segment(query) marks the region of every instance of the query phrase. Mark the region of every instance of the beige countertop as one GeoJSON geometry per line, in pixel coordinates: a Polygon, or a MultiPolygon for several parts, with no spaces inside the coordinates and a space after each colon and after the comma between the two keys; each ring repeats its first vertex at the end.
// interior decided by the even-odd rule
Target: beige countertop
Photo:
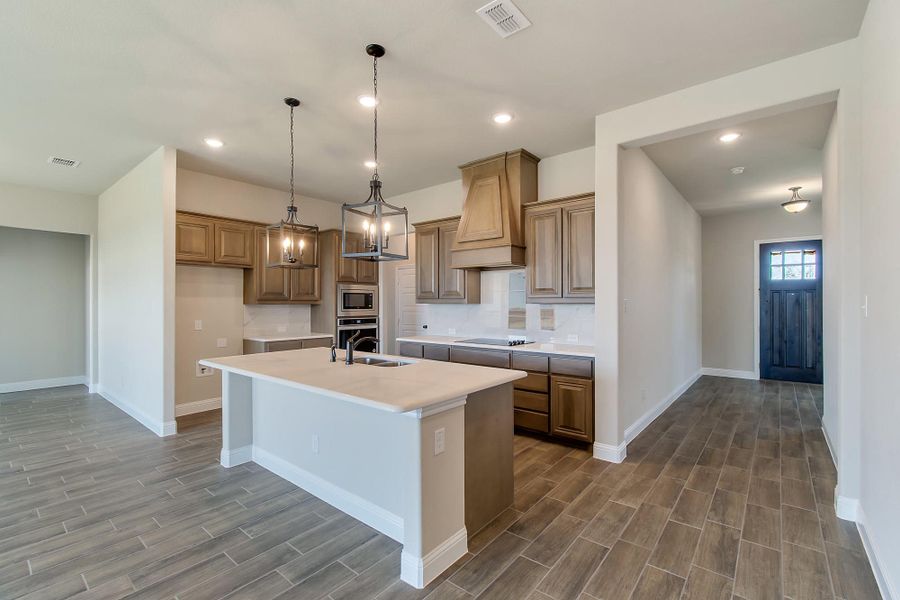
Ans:
{"type": "Polygon", "coordinates": [[[267,335],[250,335],[242,337],[245,340],[263,342],[268,342],[287,341],[312,339],[333,338],[332,334],[320,333],[312,333],[304,335],[300,335],[283,333],[267,335]]]}
{"type": "Polygon", "coordinates": [[[466,339],[471,339],[478,336],[434,336],[418,336],[398,337],[396,341],[428,344],[451,345],[474,348],[505,350],[518,353],[531,353],[585,357],[594,358],[595,354],[593,346],[569,344],[536,342],[517,346],[473,344],[462,342],[466,339]]]}
{"type": "Polygon", "coordinates": [[[378,356],[410,363],[399,367],[380,367],[361,364],[345,365],[343,361],[344,352],[339,350],[337,363],[330,362],[330,348],[309,349],[213,358],[200,361],[203,365],[237,374],[269,381],[396,413],[407,412],[432,406],[525,377],[526,373],[522,371],[426,360],[380,354],[356,353],[357,357],[378,356]]]}

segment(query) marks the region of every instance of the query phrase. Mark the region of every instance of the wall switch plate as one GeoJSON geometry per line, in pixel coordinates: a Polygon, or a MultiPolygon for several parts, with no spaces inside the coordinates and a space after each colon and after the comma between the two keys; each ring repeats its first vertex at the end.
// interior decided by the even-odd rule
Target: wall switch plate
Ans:
{"type": "Polygon", "coordinates": [[[227,347],[227,338],[217,338],[217,347],[219,348],[223,348],[227,347]]]}
{"type": "Polygon", "coordinates": [[[205,377],[212,376],[215,371],[213,368],[207,366],[201,365],[199,361],[196,364],[196,377],[205,377]]]}
{"type": "Polygon", "coordinates": [[[279,333],[283,333],[287,332],[287,325],[286,325],[281,324],[277,326],[277,332],[279,333]]]}
{"type": "Polygon", "coordinates": [[[197,331],[201,331],[203,327],[203,325],[202,320],[195,320],[194,323],[194,330],[197,331]]]}
{"type": "Polygon", "coordinates": [[[313,454],[318,455],[319,453],[319,436],[315,434],[312,437],[312,450],[313,454]]]}
{"type": "Polygon", "coordinates": [[[568,334],[566,340],[567,338],[567,342],[572,343],[577,343],[578,341],[578,335],[576,334],[568,334]]]}
{"type": "Polygon", "coordinates": [[[434,455],[436,456],[442,454],[445,450],[445,428],[440,428],[435,431],[434,436],[434,455]]]}

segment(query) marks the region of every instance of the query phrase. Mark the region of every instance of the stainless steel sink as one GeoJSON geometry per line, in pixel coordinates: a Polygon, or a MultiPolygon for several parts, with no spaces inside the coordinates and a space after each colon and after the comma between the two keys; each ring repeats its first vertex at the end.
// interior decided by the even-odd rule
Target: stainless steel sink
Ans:
{"type": "Polygon", "coordinates": [[[407,365],[412,363],[408,362],[400,361],[375,357],[362,357],[354,360],[354,364],[362,364],[380,367],[398,367],[407,365]]]}

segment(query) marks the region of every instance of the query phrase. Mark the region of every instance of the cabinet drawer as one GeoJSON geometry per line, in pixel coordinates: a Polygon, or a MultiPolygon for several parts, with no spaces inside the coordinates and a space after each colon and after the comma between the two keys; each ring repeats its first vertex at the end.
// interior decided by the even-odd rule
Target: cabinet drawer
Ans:
{"type": "Polygon", "coordinates": [[[424,345],[423,356],[426,359],[442,361],[450,361],[450,350],[449,346],[427,344],[424,345]]]}
{"type": "Polygon", "coordinates": [[[538,412],[549,413],[549,398],[548,394],[520,390],[516,389],[514,392],[514,407],[518,409],[525,409],[538,412]]]}
{"type": "Polygon", "coordinates": [[[321,347],[330,348],[332,344],[332,338],[328,337],[324,338],[318,338],[301,340],[301,349],[313,348],[317,348],[321,347]]]}
{"type": "Polygon", "coordinates": [[[542,373],[533,373],[529,372],[525,378],[514,381],[514,388],[528,391],[548,393],[549,389],[549,376],[542,373]]]}
{"type": "Polygon", "coordinates": [[[515,426],[536,431],[547,433],[549,432],[549,420],[548,415],[527,410],[519,409],[514,409],[514,422],[515,426]]]}
{"type": "Polygon", "coordinates": [[[266,350],[268,352],[272,352],[288,350],[295,350],[301,348],[301,340],[284,340],[282,341],[276,341],[268,342],[266,350]]]}
{"type": "Polygon", "coordinates": [[[417,358],[423,358],[423,344],[408,342],[398,342],[397,349],[398,354],[402,356],[417,358]]]}
{"type": "Polygon", "coordinates": [[[548,357],[535,355],[525,354],[517,352],[513,352],[512,357],[512,368],[514,369],[547,373],[549,365],[548,357]]]}
{"type": "Polygon", "coordinates": [[[450,352],[451,362],[502,368],[509,368],[510,364],[510,353],[505,351],[485,350],[478,350],[456,347],[452,347],[450,352]]]}
{"type": "Polygon", "coordinates": [[[589,378],[593,377],[593,359],[568,357],[564,358],[550,357],[550,370],[552,374],[566,375],[589,378]]]}

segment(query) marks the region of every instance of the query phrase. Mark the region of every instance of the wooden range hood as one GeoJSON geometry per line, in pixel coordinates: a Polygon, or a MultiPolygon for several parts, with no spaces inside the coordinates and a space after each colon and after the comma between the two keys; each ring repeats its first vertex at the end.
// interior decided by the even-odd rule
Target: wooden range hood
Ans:
{"type": "Polygon", "coordinates": [[[460,224],[451,251],[451,268],[507,269],[523,267],[525,263],[525,242],[522,221],[522,205],[537,200],[537,165],[540,159],[523,148],[478,160],[460,166],[465,197],[460,224]]]}

